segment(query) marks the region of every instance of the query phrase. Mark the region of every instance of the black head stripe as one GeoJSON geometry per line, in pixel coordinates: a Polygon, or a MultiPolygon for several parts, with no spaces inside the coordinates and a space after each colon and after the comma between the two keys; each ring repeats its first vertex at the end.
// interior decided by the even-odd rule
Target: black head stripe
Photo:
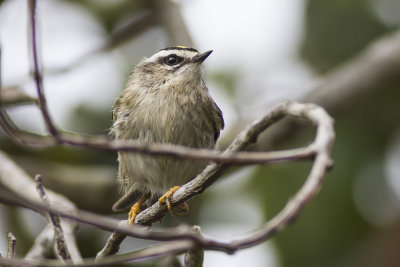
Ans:
{"type": "Polygon", "coordinates": [[[178,50],[191,51],[199,53],[197,52],[199,51],[195,49],[190,47],[178,46],[171,46],[173,47],[168,47],[160,50],[160,51],[165,50],[178,50]]]}

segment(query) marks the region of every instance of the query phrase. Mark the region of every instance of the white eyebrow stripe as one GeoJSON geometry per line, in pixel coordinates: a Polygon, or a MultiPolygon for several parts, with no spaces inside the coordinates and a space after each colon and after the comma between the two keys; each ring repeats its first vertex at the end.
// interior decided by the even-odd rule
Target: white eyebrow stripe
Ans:
{"type": "Polygon", "coordinates": [[[191,58],[199,53],[194,51],[182,50],[173,49],[171,50],[162,50],[152,56],[145,61],[148,61],[153,62],[159,59],[160,58],[165,57],[169,55],[174,54],[181,57],[186,58],[191,58]]]}

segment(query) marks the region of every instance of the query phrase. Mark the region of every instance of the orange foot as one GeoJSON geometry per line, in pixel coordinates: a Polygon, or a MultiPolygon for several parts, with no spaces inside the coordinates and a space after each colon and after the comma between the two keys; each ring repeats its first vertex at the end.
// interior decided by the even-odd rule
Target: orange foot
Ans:
{"type": "Polygon", "coordinates": [[[175,217],[173,211],[172,206],[170,201],[170,197],[181,187],[179,186],[174,186],[162,196],[161,196],[158,201],[162,206],[164,202],[166,199],[167,207],[172,217],[175,217]]]}
{"type": "Polygon", "coordinates": [[[142,197],[133,205],[132,206],[128,215],[128,223],[132,225],[136,217],[141,211],[140,207],[143,203],[144,202],[150,197],[150,194],[146,194],[146,195],[142,197]]]}
{"type": "Polygon", "coordinates": [[[179,207],[179,211],[175,211],[176,214],[180,216],[182,216],[188,213],[189,207],[189,205],[185,202],[179,207]]]}

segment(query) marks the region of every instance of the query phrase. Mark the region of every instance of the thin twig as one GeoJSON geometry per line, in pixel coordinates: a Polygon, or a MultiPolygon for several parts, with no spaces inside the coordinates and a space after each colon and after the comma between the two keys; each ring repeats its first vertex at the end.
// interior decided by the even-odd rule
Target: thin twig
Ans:
{"type": "MultiPolygon", "coordinates": [[[[0,151],[0,186],[3,190],[0,194],[1,197],[8,198],[11,203],[14,202],[15,196],[21,196],[24,200],[21,206],[26,206],[30,203],[39,203],[43,207],[50,207],[42,202],[37,192],[35,183],[31,177],[30,177],[8,157],[0,151]],[[14,197],[7,196],[7,192],[13,192],[14,197]],[[22,187],[25,190],[21,190],[22,187]]],[[[64,231],[64,236],[70,252],[73,262],[79,263],[82,259],[78,250],[74,234],[77,226],[76,222],[72,221],[61,220],[61,225],[64,231]]],[[[47,190],[46,194],[50,202],[58,209],[66,211],[70,214],[73,214],[76,208],[75,205],[63,196],[55,193],[50,190],[47,190]]],[[[43,208],[45,209],[35,209],[46,217],[49,209],[43,208]]]]}
{"type": "Polygon", "coordinates": [[[9,232],[7,236],[8,241],[7,252],[7,258],[11,258],[10,259],[15,257],[16,245],[16,239],[13,233],[9,232]]]}
{"type": "Polygon", "coordinates": [[[20,87],[9,87],[7,88],[3,88],[0,92],[0,102],[1,100],[3,106],[6,107],[22,105],[33,104],[38,104],[38,103],[37,99],[32,97],[28,94],[24,93],[20,87]]]}
{"type": "MultiPolygon", "coordinates": [[[[228,153],[205,149],[198,149],[177,145],[162,143],[145,144],[136,140],[111,140],[103,136],[90,136],[63,132],[59,132],[57,139],[49,135],[39,135],[21,130],[7,118],[7,114],[4,110],[0,115],[0,123],[10,136],[22,143],[28,145],[42,146],[49,147],[58,144],[62,144],[70,146],[112,151],[127,151],[152,155],[164,155],[188,159],[206,160],[221,163],[227,163],[240,165],[259,164],[307,159],[312,158],[315,153],[311,147],[298,148],[278,151],[264,152],[237,152],[237,150],[233,150],[228,153]]],[[[275,107],[270,110],[276,110],[280,114],[270,114],[273,119],[266,127],[285,116],[280,108],[275,107]]],[[[246,144],[241,145],[246,146],[255,141],[249,139],[246,144]]],[[[284,102],[278,105],[284,107],[287,103],[284,102]]]]}
{"type": "MultiPolygon", "coordinates": [[[[59,216],[50,212],[47,214],[49,215],[49,219],[53,227],[55,240],[55,248],[57,253],[56,253],[59,258],[65,261],[67,261],[71,260],[71,256],[69,252],[68,247],[65,241],[63,230],[61,226],[61,221],[59,216]]],[[[50,207],[50,202],[48,198],[42,183],[41,175],[36,175],[35,178],[36,184],[36,188],[38,192],[40,197],[45,204],[46,205],[50,207]]]]}
{"type": "Polygon", "coordinates": [[[36,86],[39,103],[39,107],[46,125],[47,129],[51,135],[57,138],[58,134],[58,131],[51,118],[50,114],[48,110],[47,103],[44,93],[43,86],[43,78],[40,69],[40,65],[38,53],[37,32],[37,0],[29,0],[28,11],[29,9],[29,17],[28,26],[30,30],[30,36],[31,47],[30,45],[31,50],[33,69],[33,73],[36,86]]]}

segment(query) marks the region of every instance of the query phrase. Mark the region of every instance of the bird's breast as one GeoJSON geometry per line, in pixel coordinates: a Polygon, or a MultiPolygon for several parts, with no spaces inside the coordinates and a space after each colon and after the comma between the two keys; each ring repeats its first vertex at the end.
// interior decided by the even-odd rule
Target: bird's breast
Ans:
{"type": "Polygon", "coordinates": [[[154,94],[141,101],[138,111],[130,115],[132,121],[131,125],[133,134],[139,139],[147,142],[168,143],[176,144],[193,147],[199,147],[210,148],[214,146],[213,137],[213,131],[211,122],[207,120],[203,112],[204,108],[200,95],[192,94],[183,96],[179,96],[172,94],[154,94]]]}

